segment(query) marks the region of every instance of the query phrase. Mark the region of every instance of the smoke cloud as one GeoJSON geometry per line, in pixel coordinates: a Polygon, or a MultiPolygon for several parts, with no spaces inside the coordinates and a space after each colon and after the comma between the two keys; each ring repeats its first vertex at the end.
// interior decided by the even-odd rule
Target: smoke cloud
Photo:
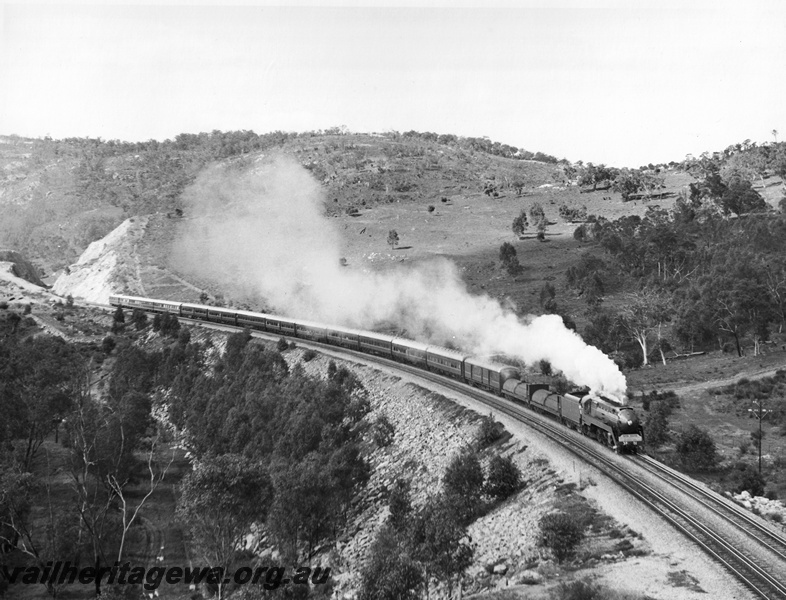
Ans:
{"type": "Polygon", "coordinates": [[[380,272],[340,266],[342,239],[335,221],[325,216],[323,190],[310,174],[290,157],[277,156],[260,159],[251,168],[217,167],[205,171],[185,193],[187,221],[183,225],[184,230],[173,245],[172,259],[176,267],[197,277],[217,282],[233,297],[253,302],[261,297],[269,308],[287,316],[366,329],[385,322],[406,331],[407,337],[444,345],[449,343],[476,355],[506,354],[531,365],[544,358],[574,383],[589,386],[592,390],[624,398],[626,381],[616,364],[596,348],[585,344],[577,334],[565,328],[559,316],[549,315],[521,319],[490,296],[469,294],[453,262],[440,258],[416,266],[402,265],[380,272]]]}

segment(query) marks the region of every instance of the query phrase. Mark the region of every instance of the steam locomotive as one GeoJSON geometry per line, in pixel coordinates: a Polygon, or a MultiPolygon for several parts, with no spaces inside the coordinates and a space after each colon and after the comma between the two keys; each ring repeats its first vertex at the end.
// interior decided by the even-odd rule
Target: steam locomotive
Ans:
{"type": "Polygon", "coordinates": [[[608,397],[589,394],[584,389],[561,395],[550,390],[548,384],[522,382],[519,368],[466,355],[454,350],[395,336],[267,314],[195,304],[112,294],[109,301],[112,306],[155,313],[166,313],[180,317],[230,325],[318,342],[393,359],[453,378],[527,406],[531,409],[551,416],[563,424],[597,440],[619,452],[635,452],[644,444],[643,429],[634,410],[608,397]]]}

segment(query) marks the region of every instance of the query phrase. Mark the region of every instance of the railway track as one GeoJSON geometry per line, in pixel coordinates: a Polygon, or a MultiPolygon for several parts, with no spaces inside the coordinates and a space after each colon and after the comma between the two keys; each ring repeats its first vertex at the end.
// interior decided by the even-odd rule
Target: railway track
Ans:
{"type": "MultiPolygon", "coordinates": [[[[662,517],[724,567],[759,598],[767,600],[786,600],[786,539],[724,498],[648,457],[622,458],[588,438],[528,409],[468,385],[422,369],[385,358],[322,343],[297,339],[300,345],[321,350],[328,349],[335,353],[360,358],[418,377],[472,398],[491,408],[522,422],[559,443],[583,461],[588,461],[628,492],[662,517]],[[726,525],[720,526],[709,522],[708,512],[726,525]]],[[[254,336],[276,340],[279,335],[253,331],[254,336]]],[[[242,328],[217,324],[216,329],[235,331],[242,328]]],[[[180,319],[194,324],[207,325],[200,320],[180,319]]]]}

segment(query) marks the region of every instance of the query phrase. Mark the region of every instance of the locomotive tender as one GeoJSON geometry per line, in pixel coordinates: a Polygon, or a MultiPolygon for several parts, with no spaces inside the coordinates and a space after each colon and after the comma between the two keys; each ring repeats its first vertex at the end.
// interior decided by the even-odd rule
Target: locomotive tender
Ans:
{"type": "Polygon", "coordinates": [[[597,440],[619,452],[628,451],[636,452],[643,443],[643,430],[634,409],[612,399],[579,391],[563,394],[552,392],[547,384],[522,382],[519,369],[512,366],[468,356],[458,351],[394,336],[263,313],[113,294],[109,299],[112,306],[158,313],[166,313],[180,317],[236,326],[314,341],[389,358],[457,379],[527,406],[531,409],[551,416],[563,424],[597,440]]]}

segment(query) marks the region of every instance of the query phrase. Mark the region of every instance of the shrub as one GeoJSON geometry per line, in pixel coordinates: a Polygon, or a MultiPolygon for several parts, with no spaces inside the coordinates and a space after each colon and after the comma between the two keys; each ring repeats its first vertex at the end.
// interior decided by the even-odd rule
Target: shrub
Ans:
{"type": "Polygon", "coordinates": [[[715,444],[708,432],[694,425],[692,425],[682,433],[676,445],[676,451],[685,467],[696,470],[707,470],[713,468],[717,462],[717,456],[715,444]]]}
{"type": "Polygon", "coordinates": [[[488,474],[484,488],[486,494],[496,500],[503,500],[515,493],[521,488],[521,472],[515,463],[508,457],[493,456],[489,464],[488,474]]]}
{"type": "Polygon", "coordinates": [[[380,448],[389,446],[393,441],[395,433],[395,429],[393,425],[389,420],[386,415],[379,415],[372,425],[372,436],[375,443],[380,448]]]}
{"type": "Polygon", "coordinates": [[[583,529],[576,519],[565,513],[548,513],[540,519],[540,540],[541,544],[551,550],[558,562],[561,562],[570,556],[584,537],[583,529]]]}
{"type": "Polygon", "coordinates": [[[0,309],[5,310],[7,310],[9,306],[9,303],[6,301],[0,301],[0,309]]]}
{"type": "Polygon", "coordinates": [[[305,362],[309,362],[315,358],[316,358],[317,354],[313,349],[306,349],[303,355],[303,361],[305,362]]]}
{"type": "Polygon", "coordinates": [[[446,508],[454,517],[459,524],[464,525],[470,524],[479,513],[482,506],[482,498],[484,482],[484,478],[482,470],[477,454],[471,451],[465,451],[454,457],[448,466],[443,477],[443,484],[446,508]]]}
{"type": "Polygon", "coordinates": [[[480,426],[477,435],[477,441],[480,449],[486,448],[502,438],[503,434],[503,428],[501,424],[495,421],[492,414],[490,414],[482,418],[480,426]]]}
{"type": "Polygon", "coordinates": [[[135,326],[138,331],[140,331],[146,327],[148,322],[148,318],[146,313],[138,308],[134,308],[132,312],[131,321],[135,326]]]}
{"type": "Polygon", "coordinates": [[[552,367],[549,361],[545,359],[541,359],[539,362],[539,368],[542,374],[549,377],[552,373],[552,367]]]}
{"type": "Polygon", "coordinates": [[[32,310],[32,305],[33,304],[29,303],[25,305],[23,312],[24,315],[28,315],[31,314],[32,310]]]}
{"type": "Polygon", "coordinates": [[[106,336],[102,342],[101,348],[105,354],[110,354],[116,346],[116,341],[114,337],[110,336],[106,336]]]}
{"type": "Polygon", "coordinates": [[[289,345],[286,339],[287,338],[281,337],[278,341],[276,345],[276,349],[280,352],[282,352],[286,351],[289,347],[289,345]]]}
{"type": "Polygon", "coordinates": [[[528,221],[526,211],[522,210],[520,214],[513,220],[512,225],[512,230],[514,234],[520,237],[526,230],[529,224],[528,221]]]}
{"type": "Polygon", "coordinates": [[[731,474],[731,490],[737,494],[747,490],[752,496],[762,496],[764,492],[766,481],[757,468],[749,464],[740,462],[736,464],[731,474]]]}
{"type": "Polygon", "coordinates": [[[551,591],[550,598],[553,600],[605,600],[610,597],[607,593],[607,590],[603,590],[599,585],[583,580],[567,582],[561,583],[551,591]]]}
{"type": "Polygon", "coordinates": [[[428,211],[429,213],[433,213],[435,210],[435,206],[431,205],[428,206],[428,211]]]}

